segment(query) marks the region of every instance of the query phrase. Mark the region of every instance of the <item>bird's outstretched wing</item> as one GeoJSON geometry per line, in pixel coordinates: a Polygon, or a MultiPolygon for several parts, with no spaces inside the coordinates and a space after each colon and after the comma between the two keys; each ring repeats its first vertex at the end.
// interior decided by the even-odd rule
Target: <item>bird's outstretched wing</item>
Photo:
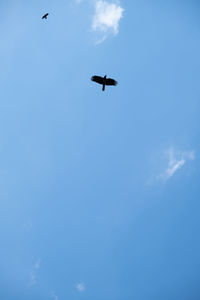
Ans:
{"type": "Polygon", "coordinates": [[[91,77],[92,82],[93,81],[100,84],[103,84],[103,78],[100,76],[95,76],[97,75],[91,77]]]}
{"type": "Polygon", "coordinates": [[[118,84],[117,81],[113,80],[115,79],[107,78],[106,81],[106,85],[112,85],[116,86],[118,84]]]}
{"type": "Polygon", "coordinates": [[[46,19],[49,14],[50,13],[46,13],[42,18],[42,19],[46,19]]]}

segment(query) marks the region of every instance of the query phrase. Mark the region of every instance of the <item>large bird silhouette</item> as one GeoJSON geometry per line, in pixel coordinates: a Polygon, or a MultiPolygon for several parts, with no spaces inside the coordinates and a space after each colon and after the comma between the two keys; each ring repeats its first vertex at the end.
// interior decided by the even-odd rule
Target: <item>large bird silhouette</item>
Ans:
{"type": "Polygon", "coordinates": [[[117,81],[113,80],[115,79],[107,78],[107,75],[103,76],[105,77],[98,76],[94,75],[96,76],[92,76],[91,79],[93,81],[104,86],[102,86],[102,91],[106,90],[105,89],[105,86],[108,85],[115,86],[117,85],[117,81]]]}
{"type": "Polygon", "coordinates": [[[42,18],[43,19],[47,19],[47,17],[49,14],[50,13],[46,13],[42,18]]]}

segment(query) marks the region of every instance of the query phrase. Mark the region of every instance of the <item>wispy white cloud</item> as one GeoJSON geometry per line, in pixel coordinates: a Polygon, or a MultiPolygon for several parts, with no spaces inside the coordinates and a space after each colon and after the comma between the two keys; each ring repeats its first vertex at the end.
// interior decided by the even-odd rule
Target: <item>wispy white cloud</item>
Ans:
{"type": "MultiPolygon", "coordinates": [[[[88,0],[95,8],[95,10],[92,23],[92,31],[96,32],[98,36],[97,37],[97,42],[96,44],[102,43],[109,35],[117,35],[119,31],[119,22],[123,15],[124,10],[120,5],[120,0],[88,0]]],[[[84,0],[75,0],[76,4],[80,4],[84,0]]]]}
{"type": "Polygon", "coordinates": [[[99,1],[95,1],[95,13],[93,19],[92,26],[92,30],[100,34],[100,36],[97,42],[98,43],[100,43],[104,41],[109,35],[109,34],[116,35],[118,34],[119,30],[119,22],[123,15],[124,10],[119,4],[115,3],[111,3],[106,1],[98,0],[99,1]]]}
{"type": "Polygon", "coordinates": [[[51,296],[53,300],[58,300],[58,296],[56,295],[54,291],[51,291],[50,297],[51,296]]]}
{"type": "Polygon", "coordinates": [[[79,292],[83,292],[85,289],[85,284],[83,282],[79,282],[76,286],[76,288],[79,292]]]}
{"type": "Polygon", "coordinates": [[[36,279],[37,271],[40,269],[41,259],[38,259],[34,265],[30,274],[30,285],[35,285],[36,283],[36,279]]]}
{"type": "Polygon", "coordinates": [[[183,152],[179,151],[175,151],[172,147],[165,151],[165,156],[166,156],[168,160],[168,164],[166,169],[165,170],[159,177],[161,179],[165,181],[172,177],[176,172],[184,166],[186,162],[190,160],[190,161],[195,159],[194,151],[183,152]]]}

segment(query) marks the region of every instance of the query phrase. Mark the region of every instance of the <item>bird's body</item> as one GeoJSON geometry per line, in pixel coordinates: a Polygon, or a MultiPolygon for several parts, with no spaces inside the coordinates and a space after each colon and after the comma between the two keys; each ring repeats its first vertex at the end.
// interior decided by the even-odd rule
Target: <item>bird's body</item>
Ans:
{"type": "Polygon", "coordinates": [[[43,19],[47,19],[47,17],[49,14],[50,13],[46,13],[42,18],[43,19]]]}
{"type": "Polygon", "coordinates": [[[94,75],[96,76],[92,76],[91,80],[102,85],[102,91],[106,90],[105,89],[106,84],[107,85],[111,85],[115,86],[117,85],[117,81],[113,80],[115,79],[107,78],[106,74],[104,77],[98,76],[94,75]]]}

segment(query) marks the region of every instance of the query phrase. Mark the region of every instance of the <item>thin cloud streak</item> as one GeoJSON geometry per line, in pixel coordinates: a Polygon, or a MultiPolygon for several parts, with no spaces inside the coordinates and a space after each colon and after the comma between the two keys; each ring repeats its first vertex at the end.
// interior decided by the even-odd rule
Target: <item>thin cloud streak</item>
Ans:
{"type": "Polygon", "coordinates": [[[168,160],[168,165],[166,169],[159,177],[161,179],[165,181],[166,181],[172,177],[176,172],[184,166],[187,161],[190,161],[195,159],[195,156],[193,151],[185,152],[176,152],[172,147],[164,153],[167,156],[168,160]]]}
{"type": "Polygon", "coordinates": [[[32,286],[36,284],[36,279],[37,271],[40,269],[41,259],[38,259],[34,265],[32,270],[30,274],[30,285],[32,286]]]}

